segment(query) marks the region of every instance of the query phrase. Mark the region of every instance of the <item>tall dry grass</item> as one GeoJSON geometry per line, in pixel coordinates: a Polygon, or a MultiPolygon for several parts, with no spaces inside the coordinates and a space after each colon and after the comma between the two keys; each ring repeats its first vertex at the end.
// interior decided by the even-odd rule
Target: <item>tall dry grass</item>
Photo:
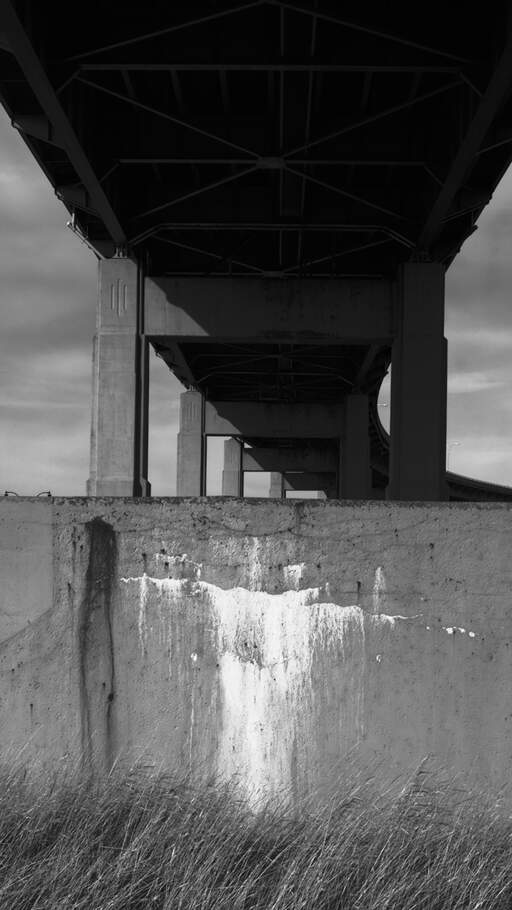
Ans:
{"type": "Polygon", "coordinates": [[[315,806],[312,800],[292,810],[274,802],[252,812],[236,799],[234,790],[228,786],[193,788],[185,782],[137,769],[127,773],[117,771],[98,784],[76,779],[28,782],[19,771],[0,774],[0,910],[165,910],[287,910],[292,908],[366,910],[509,910],[512,906],[512,822],[481,801],[419,772],[399,795],[376,794],[375,787],[359,782],[341,786],[329,805],[315,806]]]}

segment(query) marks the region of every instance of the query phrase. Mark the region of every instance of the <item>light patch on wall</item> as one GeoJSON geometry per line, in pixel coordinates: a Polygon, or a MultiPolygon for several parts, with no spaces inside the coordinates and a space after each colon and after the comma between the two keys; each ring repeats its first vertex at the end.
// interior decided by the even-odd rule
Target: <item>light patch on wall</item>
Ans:
{"type": "MultiPolygon", "coordinates": [[[[312,674],[316,657],[332,653],[334,659],[347,664],[347,685],[352,693],[346,700],[351,718],[343,720],[340,712],[340,738],[349,750],[364,736],[366,651],[366,631],[376,626],[394,629],[398,620],[417,619],[400,615],[370,614],[357,605],[341,605],[324,599],[327,593],[325,586],[285,591],[279,594],[239,587],[224,589],[196,578],[157,578],[145,575],[122,578],[123,584],[139,584],[139,634],[143,656],[147,655],[148,611],[152,602],[161,622],[167,625],[162,637],[172,646],[169,633],[171,614],[185,603],[199,600],[206,609],[204,628],[211,630],[222,698],[221,737],[218,752],[218,773],[224,778],[237,780],[248,795],[276,792],[291,785],[292,755],[298,727],[307,723],[311,713],[312,674]]],[[[184,559],[181,555],[175,558],[174,566],[184,559]]],[[[252,555],[258,555],[257,547],[252,546],[252,555]]]]}
{"type": "Polygon", "coordinates": [[[295,590],[299,589],[302,578],[305,568],[305,563],[298,564],[290,564],[283,567],[283,571],[285,583],[295,590]]]}
{"type": "Polygon", "coordinates": [[[383,568],[379,565],[375,571],[373,588],[372,592],[373,612],[377,614],[381,612],[381,602],[386,593],[386,581],[383,568]]]}
{"type": "Polygon", "coordinates": [[[164,540],[162,543],[162,550],[165,552],[156,553],[154,557],[157,564],[163,564],[169,571],[179,572],[180,576],[192,577],[197,580],[201,578],[202,564],[194,561],[185,553],[174,556],[168,555],[164,540]]]}
{"type": "MultiPolygon", "coordinates": [[[[443,630],[449,635],[454,635],[458,633],[463,635],[466,634],[466,629],[462,627],[450,626],[446,627],[442,626],[443,630]]],[[[468,631],[467,633],[470,638],[476,637],[476,633],[472,631],[468,631]]]]}
{"type": "Polygon", "coordinates": [[[247,563],[250,567],[249,576],[250,590],[257,591],[261,590],[263,569],[260,556],[260,551],[261,545],[258,537],[252,537],[249,548],[247,563]]]}

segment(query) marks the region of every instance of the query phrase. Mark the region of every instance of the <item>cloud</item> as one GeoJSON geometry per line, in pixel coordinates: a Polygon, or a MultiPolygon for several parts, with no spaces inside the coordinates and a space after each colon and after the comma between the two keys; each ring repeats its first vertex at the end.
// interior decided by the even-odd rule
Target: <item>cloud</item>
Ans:
{"type": "Polygon", "coordinates": [[[474,371],[476,372],[451,372],[448,378],[448,395],[455,395],[466,394],[495,389],[504,385],[503,381],[492,377],[487,373],[474,371]]]}
{"type": "Polygon", "coordinates": [[[512,440],[512,433],[507,438],[497,433],[493,434],[475,433],[458,436],[459,446],[449,449],[449,466],[451,470],[462,475],[499,484],[510,485],[510,455],[512,440]]]}
{"type": "Polygon", "coordinates": [[[510,238],[512,230],[512,168],[504,176],[491,201],[480,217],[477,231],[466,241],[447,274],[446,284],[447,292],[447,323],[459,319],[472,323],[473,327],[485,327],[489,329],[501,327],[512,333],[512,314],[510,304],[510,238]]]}

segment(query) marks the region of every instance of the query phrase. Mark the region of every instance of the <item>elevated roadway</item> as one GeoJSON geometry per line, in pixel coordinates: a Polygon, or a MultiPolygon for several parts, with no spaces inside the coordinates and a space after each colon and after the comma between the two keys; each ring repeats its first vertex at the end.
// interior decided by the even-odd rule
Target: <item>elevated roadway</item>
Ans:
{"type": "MultiPolygon", "coordinates": [[[[78,26],[74,6],[57,0],[43,4],[5,0],[0,3],[0,97],[4,107],[68,211],[70,227],[100,259],[90,495],[147,495],[148,343],[201,402],[193,430],[182,427],[182,492],[205,492],[204,402],[317,408],[319,421],[337,401],[344,409],[334,433],[340,452],[338,496],[375,496],[384,485],[395,499],[506,498],[506,492],[449,475],[449,494],[446,485],[446,345],[444,339],[444,275],[512,160],[512,29],[509,3],[497,2],[488,9],[436,5],[337,3],[332,0],[263,0],[143,4],[90,3],[78,26]],[[375,397],[392,360],[393,372],[391,440],[374,429],[375,397]],[[203,319],[190,322],[196,304],[203,307],[203,319]]],[[[247,420],[237,437],[269,447],[279,445],[279,434],[255,435],[247,420]]]]}
{"type": "MultiPolygon", "coordinates": [[[[487,502],[512,501],[512,487],[496,484],[446,471],[446,499],[457,502],[487,502]]],[[[382,491],[383,496],[389,480],[389,461],[390,437],[380,420],[377,407],[377,400],[375,397],[371,403],[370,417],[371,425],[371,462],[374,478],[374,487],[382,491]]]]}

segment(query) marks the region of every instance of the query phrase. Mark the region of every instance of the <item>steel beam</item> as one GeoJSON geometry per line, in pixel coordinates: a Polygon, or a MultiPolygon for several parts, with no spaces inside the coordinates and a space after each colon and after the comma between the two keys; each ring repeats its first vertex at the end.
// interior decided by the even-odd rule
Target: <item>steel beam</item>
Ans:
{"type": "Polygon", "coordinates": [[[206,435],[223,436],[277,438],[302,438],[339,439],[342,430],[344,413],[343,404],[327,404],[320,402],[312,404],[284,404],[277,402],[254,402],[208,401],[205,404],[205,414],[204,431],[206,435]]]}
{"type": "Polygon", "coordinates": [[[461,85],[461,79],[459,78],[438,88],[424,93],[416,97],[384,109],[373,115],[361,118],[354,122],[323,136],[319,137],[293,149],[289,150],[284,154],[286,158],[353,131],[369,124],[388,117],[403,110],[405,110],[421,102],[446,92],[453,88],[461,85]]]}
{"type": "Polygon", "coordinates": [[[373,365],[378,354],[381,349],[381,346],[377,344],[372,344],[369,348],[358,372],[354,384],[354,391],[357,392],[361,390],[367,376],[373,365]]]}
{"type": "Polygon", "coordinates": [[[179,380],[187,389],[193,388],[197,383],[188,363],[184,357],[179,344],[174,343],[172,339],[167,339],[164,347],[153,341],[152,345],[158,357],[160,357],[179,380]]]}
{"type": "Polygon", "coordinates": [[[383,238],[383,239],[360,245],[335,252],[326,256],[323,256],[313,260],[309,260],[302,262],[297,262],[295,265],[284,270],[285,275],[292,275],[298,271],[310,268],[312,266],[333,261],[348,255],[351,255],[386,244],[392,243],[391,238],[383,238]]]}
{"type": "Polygon", "coordinates": [[[149,209],[139,212],[132,216],[133,220],[139,219],[179,204],[189,199],[203,194],[226,184],[242,178],[259,169],[253,166],[235,174],[231,174],[221,179],[205,185],[187,193],[166,201],[149,209]]]}
{"type": "Polygon", "coordinates": [[[478,155],[487,133],[500,107],[512,91],[512,16],[509,15],[509,28],[506,44],[464,139],[458,149],[447,176],[420,234],[417,245],[419,250],[428,250],[438,235],[456,194],[461,187],[473,163],[478,155]]]}
{"type": "Polygon", "coordinates": [[[161,222],[130,238],[130,245],[135,246],[143,242],[150,237],[164,230],[193,231],[233,231],[276,232],[317,231],[329,233],[364,233],[369,234],[382,233],[409,249],[414,249],[415,243],[401,233],[382,224],[341,223],[335,222],[330,223],[308,222],[303,224],[287,222],[238,222],[206,221],[175,221],[173,222],[161,222]]]}
{"type": "Polygon", "coordinates": [[[255,63],[249,63],[241,61],[236,63],[213,62],[209,63],[199,62],[181,62],[177,61],[164,63],[138,63],[134,62],[118,63],[103,63],[81,64],[80,70],[86,72],[114,72],[126,70],[136,72],[260,72],[298,72],[357,73],[415,73],[458,74],[460,69],[454,66],[424,65],[372,64],[323,64],[312,62],[308,62],[289,64],[281,62],[255,63]]]}
{"type": "Polygon", "coordinates": [[[116,246],[123,246],[126,242],[126,235],[72,126],[61,105],[57,95],[17,15],[11,0],[4,0],[0,5],[0,27],[7,37],[11,49],[44,113],[52,124],[53,134],[58,137],[59,145],[65,150],[74,169],[88,193],[92,207],[100,218],[116,246]]]}
{"type": "Polygon", "coordinates": [[[308,445],[290,448],[280,447],[255,446],[243,449],[242,467],[244,472],[278,472],[282,473],[300,471],[320,473],[337,471],[338,465],[338,452],[336,446],[328,446],[322,443],[322,446],[308,445]]]}
{"type": "MultiPolygon", "coordinates": [[[[304,166],[335,166],[423,168],[438,180],[423,160],[383,159],[309,158],[298,158],[286,159],[273,156],[272,159],[265,156],[256,159],[257,168],[265,168],[270,169],[269,160],[273,161],[272,170],[284,169],[289,164],[304,166]]],[[[128,165],[142,165],[153,164],[174,166],[179,165],[186,165],[225,166],[253,164],[255,159],[247,157],[239,158],[231,157],[227,158],[217,157],[182,157],[156,156],[124,157],[119,158],[119,164],[128,165]]],[[[512,137],[510,137],[497,145],[512,142],[512,137]]]]}
{"type": "Polygon", "coordinates": [[[361,344],[392,339],[394,331],[392,283],[381,279],[360,281],[303,279],[214,279],[161,279],[146,279],[146,334],[153,339],[164,336],[178,341],[193,340],[198,341],[247,340],[260,343],[288,342],[325,344],[354,342],[361,344]]]}
{"type": "Polygon", "coordinates": [[[318,18],[328,23],[377,37],[381,39],[447,58],[460,63],[467,63],[474,62],[445,50],[433,47],[416,42],[411,39],[374,28],[319,10],[316,5],[312,8],[295,3],[288,0],[266,0],[272,5],[318,18]]]}
{"type": "Polygon", "coordinates": [[[310,174],[298,171],[287,165],[285,171],[290,173],[306,181],[308,181],[332,193],[349,199],[359,204],[373,209],[400,220],[410,220],[406,216],[402,215],[376,203],[319,179],[314,177],[310,174]]]}
{"type": "Polygon", "coordinates": [[[23,134],[43,141],[61,148],[63,147],[60,137],[56,135],[52,124],[48,117],[44,115],[24,115],[16,113],[12,123],[13,127],[18,130],[23,134]]]}
{"type": "Polygon", "coordinates": [[[161,242],[166,243],[172,246],[202,255],[220,262],[233,264],[256,274],[263,274],[263,269],[230,256],[223,255],[195,246],[157,235],[155,239],[161,242]]]}
{"type": "Polygon", "coordinates": [[[218,143],[248,155],[252,155],[256,158],[259,157],[257,153],[212,133],[186,121],[177,118],[162,110],[141,102],[127,95],[113,90],[92,81],[79,77],[77,80],[95,90],[101,92],[168,121],[218,143]]]}
{"type": "Polygon", "coordinates": [[[135,36],[131,38],[94,48],[76,55],[64,58],[64,62],[80,60],[97,53],[101,53],[108,50],[112,50],[146,41],[189,28],[200,25],[263,5],[269,0],[250,0],[249,2],[237,5],[228,9],[220,10],[210,14],[174,24],[165,28],[135,36]]]}

